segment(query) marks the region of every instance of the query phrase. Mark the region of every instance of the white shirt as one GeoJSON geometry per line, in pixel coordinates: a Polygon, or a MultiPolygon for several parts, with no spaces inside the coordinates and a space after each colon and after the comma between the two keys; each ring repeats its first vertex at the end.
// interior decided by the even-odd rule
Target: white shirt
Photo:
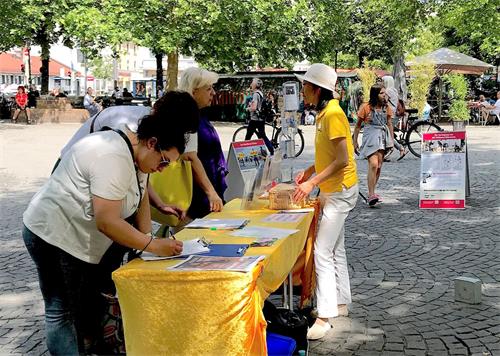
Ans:
{"type": "Polygon", "coordinates": [[[490,113],[490,114],[495,115],[500,115],[500,99],[499,99],[495,102],[494,106],[496,107],[492,109],[490,113]]]}
{"type": "MultiPolygon", "coordinates": [[[[61,157],[78,141],[90,133],[92,122],[94,122],[94,127],[93,132],[99,131],[105,126],[115,129],[124,130],[125,126],[130,130],[136,132],[140,120],[145,116],[150,114],[151,110],[150,108],[142,106],[113,106],[103,110],[86,121],[63,148],[61,151],[61,157]]],[[[185,152],[190,152],[197,151],[197,133],[189,134],[189,141],[186,142],[185,152]]]]}
{"type": "Polygon", "coordinates": [[[129,130],[136,132],[140,119],[146,115],[150,114],[151,109],[143,106],[114,106],[105,109],[95,115],[86,121],[63,148],[61,151],[61,157],[78,141],[90,133],[92,122],[94,121],[94,132],[100,131],[103,127],[107,126],[114,129],[124,130],[125,124],[129,130]]]}
{"type": "Polygon", "coordinates": [[[140,172],[136,175],[135,167],[128,146],[121,136],[112,131],[94,133],[83,138],[71,147],[63,157],[58,167],[42,188],[32,199],[23,215],[23,222],[28,229],[48,243],[58,247],[80,260],[90,263],[97,264],[113,241],[98,231],[95,221],[92,200],[93,195],[110,200],[122,200],[121,217],[125,219],[136,211],[140,202],[139,183],[143,197],[146,190],[147,174],[140,172]]]}

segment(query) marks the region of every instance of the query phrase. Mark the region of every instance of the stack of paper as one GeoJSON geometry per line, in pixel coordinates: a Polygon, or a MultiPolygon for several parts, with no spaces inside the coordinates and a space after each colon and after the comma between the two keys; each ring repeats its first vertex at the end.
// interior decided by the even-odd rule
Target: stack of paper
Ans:
{"type": "Polygon", "coordinates": [[[197,254],[201,254],[210,252],[210,248],[199,242],[199,239],[194,239],[192,240],[183,241],[183,249],[181,254],[179,255],[164,257],[160,256],[147,252],[143,252],[140,257],[144,260],[149,261],[167,259],[177,258],[177,257],[193,255],[197,254]]]}
{"type": "Polygon", "coordinates": [[[254,256],[232,257],[201,256],[200,256],[190,256],[187,260],[183,261],[176,265],[168,268],[168,270],[179,271],[200,271],[219,270],[226,271],[247,272],[251,271],[256,264],[261,260],[264,259],[264,256],[254,256]]]}
{"type": "Polygon", "coordinates": [[[202,218],[200,219],[196,219],[187,225],[186,224],[186,228],[209,229],[237,229],[242,227],[246,225],[249,220],[245,219],[208,219],[202,218]]]}

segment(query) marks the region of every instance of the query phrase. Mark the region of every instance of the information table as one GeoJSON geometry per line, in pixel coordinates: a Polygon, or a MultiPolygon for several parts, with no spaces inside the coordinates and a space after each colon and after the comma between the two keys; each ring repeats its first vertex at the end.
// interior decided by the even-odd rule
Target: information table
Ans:
{"type": "MultiPolygon", "coordinates": [[[[266,355],[266,324],[262,311],[263,301],[283,283],[304,248],[311,222],[316,219],[313,212],[308,212],[300,222],[268,223],[260,221],[276,211],[265,209],[240,211],[240,199],[227,203],[222,212],[209,214],[209,218],[243,218],[250,219],[248,226],[266,226],[293,229],[299,229],[296,233],[278,241],[270,247],[250,247],[244,255],[262,255],[266,257],[249,273],[218,271],[169,271],[165,269],[179,262],[179,260],[143,261],[138,258],[112,273],[117,288],[124,324],[127,355],[266,355]]],[[[250,243],[253,238],[231,237],[228,231],[217,231],[193,229],[184,229],[175,236],[180,240],[187,240],[202,236],[214,243],[250,243]]]]}

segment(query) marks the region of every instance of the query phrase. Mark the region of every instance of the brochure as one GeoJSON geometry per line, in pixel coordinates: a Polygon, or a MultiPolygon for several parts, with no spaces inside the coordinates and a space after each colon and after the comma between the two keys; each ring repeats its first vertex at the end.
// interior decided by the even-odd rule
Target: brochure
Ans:
{"type": "Polygon", "coordinates": [[[286,237],[299,231],[300,230],[294,229],[288,229],[274,228],[258,226],[248,226],[242,229],[234,231],[229,235],[234,236],[244,237],[263,238],[276,238],[280,239],[286,237]]]}
{"type": "Polygon", "coordinates": [[[210,219],[200,218],[194,220],[186,226],[186,228],[203,229],[237,229],[243,227],[250,221],[246,219],[210,219]]]}
{"type": "Polygon", "coordinates": [[[172,267],[167,268],[167,270],[178,271],[202,271],[217,270],[226,271],[247,272],[251,271],[256,264],[264,258],[264,256],[254,256],[232,257],[201,256],[200,256],[190,256],[189,258],[172,267]]]}
{"type": "Polygon", "coordinates": [[[300,221],[307,213],[275,213],[277,214],[272,214],[266,217],[262,220],[260,221],[265,222],[270,222],[291,223],[295,223],[300,221]]]}

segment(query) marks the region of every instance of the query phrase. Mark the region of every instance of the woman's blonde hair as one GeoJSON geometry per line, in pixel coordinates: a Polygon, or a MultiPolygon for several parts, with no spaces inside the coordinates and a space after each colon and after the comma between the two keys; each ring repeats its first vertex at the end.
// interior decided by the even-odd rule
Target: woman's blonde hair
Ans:
{"type": "Polygon", "coordinates": [[[180,90],[185,91],[193,95],[194,90],[205,86],[215,84],[218,80],[218,74],[207,70],[195,67],[190,67],[182,73],[178,88],[180,90]]]}

